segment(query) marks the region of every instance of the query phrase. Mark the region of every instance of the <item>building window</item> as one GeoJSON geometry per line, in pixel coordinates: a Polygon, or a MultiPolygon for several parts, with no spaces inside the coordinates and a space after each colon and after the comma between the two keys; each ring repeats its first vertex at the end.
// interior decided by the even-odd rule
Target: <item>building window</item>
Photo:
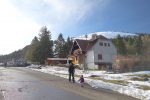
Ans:
{"type": "Polygon", "coordinates": [[[99,45],[102,46],[103,46],[103,42],[100,42],[99,45]]]}
{"type": "Polygon", "coordinates": [[[108,46],[110,46],[110,43],[108,43],[108,46]]]}
{"type": "Polygon", "coordinates": [[[104,43],[104,46],[107,46],[107,43],[104,43]]]}
{"type": "Polygon", "coordinates": [[[102,60],[102,54],[98,54],[98,60],[102,60]]]}

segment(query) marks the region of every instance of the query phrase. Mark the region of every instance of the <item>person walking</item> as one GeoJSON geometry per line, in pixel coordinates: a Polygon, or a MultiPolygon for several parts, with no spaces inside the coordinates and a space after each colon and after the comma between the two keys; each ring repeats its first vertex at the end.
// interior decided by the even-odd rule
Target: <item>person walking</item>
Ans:
{"type": "Polygon", "coordinates": [[[71,62],[73,61],[68,62],[70,63],[68,71],[69,73],[69,81],[70,83],[72,78],[73,84],[75,82],[74,75],[75,71],[75,67],[73,63],[71,62]]]}
{"type": "Polygon", "coordinates": [[[84,85],[84,79],[83,75],[81,75],[78,81],[80,82],[81,87],[85,86],[84,85]]]}

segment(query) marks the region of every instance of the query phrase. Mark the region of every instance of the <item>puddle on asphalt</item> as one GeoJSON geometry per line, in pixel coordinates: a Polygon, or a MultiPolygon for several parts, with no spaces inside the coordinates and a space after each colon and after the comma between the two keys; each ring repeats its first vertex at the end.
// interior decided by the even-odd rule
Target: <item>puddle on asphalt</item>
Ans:
{"type": "Polygon", "coordinates": [[[18,88],[18,91],[21,92],[22,92],[22,89],[24,88],[18,88]]]}
{"type": "Polygon", "coordinates": [[[5,89],[1,89],[0,91],[3,92],[7,91],[5,89]]]}

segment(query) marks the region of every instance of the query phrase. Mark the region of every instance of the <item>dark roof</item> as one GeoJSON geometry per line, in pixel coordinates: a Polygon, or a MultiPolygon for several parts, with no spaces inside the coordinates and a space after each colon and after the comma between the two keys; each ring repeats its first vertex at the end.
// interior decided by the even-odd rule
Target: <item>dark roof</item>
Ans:
{"type": "Polygon", "coordinates": [[[107,38],[101,35],[99,35],[96,39],[86,40],[77,39],[75,40],[81,49],[81,50],[86,52],[88,50],[93,47],[93,46],[97,41],[98,39],[105,40],[109,40],[107,38]]]}
{"type": "Polygon", "coordinates": [[[85,40],[77,39],[75,40],[83,52],[84,51],[88,51],[86,49],[89,43],[89,40],[85,40]]]}

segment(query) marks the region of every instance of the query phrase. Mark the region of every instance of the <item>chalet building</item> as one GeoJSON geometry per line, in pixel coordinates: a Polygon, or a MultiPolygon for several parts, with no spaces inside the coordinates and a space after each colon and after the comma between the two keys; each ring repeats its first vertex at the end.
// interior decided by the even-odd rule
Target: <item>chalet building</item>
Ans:
{"type": "Polygon", "coordinates": [[[112,66],[114,59],[115,55],[116,57],[117,52],[115,47],[111,40],[108,39],[101,35],[95,38],[96,39],[87,40],[75,39],[73,45],[71,49],[71,53],[70,55],[74,64],[79,65],[79,67],[87,69],[111,69],[112,67],[112,66]]]}
{"type": "Polygon", "coordinates": [[[73,59],[71,58],[47,58],[47,63],[48,65],[52,65],[65,64],[69,64],[69,60],[70,61],[73,59]]]}
{"type": "Polygon", "coordinates": [[[7,61],[6,66],[27,66],[27,61],[25,59],[21,58],[19,59],[12,59],[11,61],[7,61]]]}

